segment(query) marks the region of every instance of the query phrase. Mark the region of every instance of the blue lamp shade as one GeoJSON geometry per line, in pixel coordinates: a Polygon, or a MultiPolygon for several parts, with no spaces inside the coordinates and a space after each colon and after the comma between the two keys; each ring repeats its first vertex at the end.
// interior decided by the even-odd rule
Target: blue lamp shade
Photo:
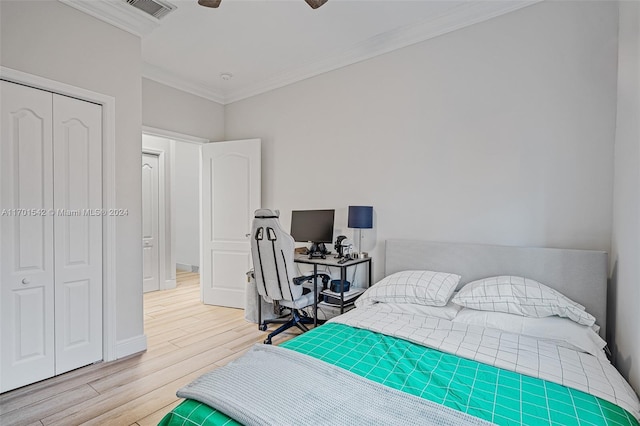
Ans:
{"type": "Polygon", "coordinates": [[[372,228],[373,208],[372,206],[349,206],[348,215],[348,228],[358,228],[367,229],[372,228]]]}

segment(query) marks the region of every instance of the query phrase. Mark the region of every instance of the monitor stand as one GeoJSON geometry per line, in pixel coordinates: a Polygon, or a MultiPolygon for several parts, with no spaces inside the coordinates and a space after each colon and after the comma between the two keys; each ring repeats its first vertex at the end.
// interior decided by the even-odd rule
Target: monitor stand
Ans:
{"type": "Polygon", "coordinates": [[[327,254],[329,253],[324,243],[317,243],[313,242],[309,250],[309,259],[318,258],[320,258],[325,259],[327,254]]]}

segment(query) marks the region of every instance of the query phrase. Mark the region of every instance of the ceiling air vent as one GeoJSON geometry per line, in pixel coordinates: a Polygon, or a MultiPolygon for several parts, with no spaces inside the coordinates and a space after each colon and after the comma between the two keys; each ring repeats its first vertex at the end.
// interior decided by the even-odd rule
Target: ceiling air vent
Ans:
{"type": "Polygon", "coordinates": [[[159,19],[165,16],[170,12],[176,9],[176,6],[164,1],[158,0],[124,0],[125,2],[142,11],[149,15],[159,19]]]}

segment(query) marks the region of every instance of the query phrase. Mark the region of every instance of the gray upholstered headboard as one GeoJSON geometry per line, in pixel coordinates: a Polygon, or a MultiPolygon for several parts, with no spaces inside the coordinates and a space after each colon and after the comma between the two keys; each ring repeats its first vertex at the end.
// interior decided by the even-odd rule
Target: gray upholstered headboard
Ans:
{"type": "Polygon", "coordinates": [[[532,278],[557,290],[573,300],[585,306],[588,312],[595,316],[597,322],[601,327],[600,335],[604,337],[606,332],[606,306],[608,261],[606,252],[601,251],[543,248],[516,247],[404,240],[387,240],[386,245],[385,276],[403,270],[419,269],[455,273],[462,276],[460,286],[477,279],[500,275],[514,275],[532,278]]]}

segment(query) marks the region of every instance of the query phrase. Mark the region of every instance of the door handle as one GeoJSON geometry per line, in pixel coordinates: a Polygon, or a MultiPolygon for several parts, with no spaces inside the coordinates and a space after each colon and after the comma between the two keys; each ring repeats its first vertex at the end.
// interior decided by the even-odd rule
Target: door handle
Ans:
{"type": "Polygon", "coordinates": [[[244,237],[248,238],[252,235],[248,233],[244,235],[246,236],[244,237]]]}
{"type": "Polygon", "coordinates": [[[26,278],[25,278],[21,280],[22,284],[26,285],[30,283],[30,281],[26,278]]]}

